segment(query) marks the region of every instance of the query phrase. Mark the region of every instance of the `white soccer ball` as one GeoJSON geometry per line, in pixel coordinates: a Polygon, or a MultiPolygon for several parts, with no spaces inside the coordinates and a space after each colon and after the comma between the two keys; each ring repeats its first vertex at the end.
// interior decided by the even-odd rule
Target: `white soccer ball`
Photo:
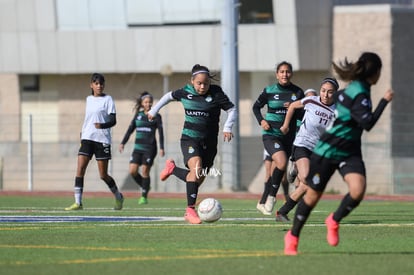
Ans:
{"type": "Polygon", "coordinates": [[[214,222],[220,219],[222,215],[223,210],[220,202],[217,200],[213,198],[207,198],[203,200],[202,200],[198,207],[197,211],[200,219],[204,222],[214,222]]]}

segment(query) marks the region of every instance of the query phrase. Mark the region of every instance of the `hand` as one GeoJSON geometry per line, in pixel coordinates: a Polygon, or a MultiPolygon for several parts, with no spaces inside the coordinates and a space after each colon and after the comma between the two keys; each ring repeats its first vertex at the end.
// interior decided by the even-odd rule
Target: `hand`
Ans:
{"type": "Polygon", "coordinates": [[[271,128],[269,124],[266,120],[262,120],[261,123],[261,127],[265,130],[269,130],[271,128]]]}
{"type": "Polygon", "coordinates": [[[283,125],[283,126],[280,127],[280,131],[285,135],[288,133],[289,129],[289,128],[283,125]]]}
{"type": "Polygon", "coordinates": [[[233,134],[230,132],[225,132],[223,133],[224,137],[224,141],[226,141],[230,142],[233,137],[233,134]]]}
{"type": "Polygon", "coordinates": [[[148,120],[151,121],[152,121],[154,117],[149,113],[147,113],[148,120]]]}
{"type": "Polygon", "coordinates": [[[118,148],[118,149],[121,154],[124,150],[124,144],[120,144],[118,148]]]}
{"type": "Polygon", "coordinates": [[[165,155],[165,153],[164,149],[160,149],[159,151],[159,155],[162,157],[166,156],[165,155]]]}
{"type": "Polygon", "coordinates": [[[388,102],[392,101],[394,93],[395,92],[391,89],[390,89],[386,91],[384,95],[384,99],[388,101],[388,102]]]}
{"type": "Polygon", "coordinates": [[[101,123],[94,123],[96,129],[100,129],[101,127],[101,123]]]}

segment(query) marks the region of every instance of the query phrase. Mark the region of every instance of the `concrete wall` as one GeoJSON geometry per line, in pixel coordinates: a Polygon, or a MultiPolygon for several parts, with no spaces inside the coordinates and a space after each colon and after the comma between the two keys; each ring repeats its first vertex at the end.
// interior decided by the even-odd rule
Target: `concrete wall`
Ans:
{"type": "MultiPolygon", "coordinates": [[[[398,85],[393,78],[393,71],[400,71],[398,67],[394,66],[393,58],[396,56],[394,52],[395,43],[392,39],[394,34],[393,23],[400,15],[393,13],[392,6],[386,5],[381,5],[377,6],[358,6],[336,7],[334,11],[333,46],[333,61],[343,60],[346,56],[349,60],[356,60],[363,51],[372,51],[378,53],[382,59],[383,65],[381,77],[377,85],[372,87],[372,100],[375,108],[378,102],[388,88],[394,87],[397,91],[396,98],[401,96],[398,85]]],[[[363,154],[367,170],[367,174],[368,186],[367,193],[393,193],[393,177],[394,169],[391,144],[392,138],[392,126],[395,122],[393,118],[395,111],[394,103],[391,103],[384,112],[377,124],[370,132],[365,132],[362,137],[363,147],[363,154]]],[[[343,183],[341,178],[338,175],[327,188],[335,190],[346,190],[347,186],[343,183]]],[[[397,100],[406,100],[401,98],[397,100]]],[[[347,84],[341,83],[342,86],[347,84]]]]}
{"type": "MultiPolygon", "coordinates": [[[[56,3],[52,0],[39,1],[33,0],[18,1],[2,0],[0,4],[0,73],[85,73],[96,71],[108,73],[157,73],[165,63],[171,64],[176,72],[187,72],[195,63],[206,64],[212,69],[219,70],[221,66],[221,25],[207,25],[136,27],[108,30],[59,30],[55,9],[56,3]]],[[[239,26],[239,65],[241,71],[267,71],[270,64],[286,59],[291,61],[297,69],[325,69],[330,57],[322,53],[330,52],[329,36],[325,34],[330,28],[330,17],[332,5],[330,0],[307,1],[303,0],[289,1],[273,0],[275,24],[252,24],[239,26]],[[312,16],[304,16],[306,11],[312,9],[312,16]],[[305,50],[309,53],[304,55],[297,54],[305,50]],[[302,43],[302,36],[308,43],[302,43]]]]}

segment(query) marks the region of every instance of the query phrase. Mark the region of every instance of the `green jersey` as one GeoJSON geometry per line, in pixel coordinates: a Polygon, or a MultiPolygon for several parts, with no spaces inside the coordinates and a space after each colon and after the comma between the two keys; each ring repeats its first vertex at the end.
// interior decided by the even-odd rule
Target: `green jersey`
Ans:
{"type": "Polygon", "coordinates": [[[361,148],[361,137],[364,129],[369,131],[374,126],[388,102],[384,99],[381,100],[374,113],[372,111],[372,107],[370,86],[367,82],[361,81],[352,81],[345,90],[338,92],[336,107],[336,118],[332,126],[324,133],[314,149],[314,153],[326,158],[340,161],[352,156],[358,156],[362,157],[361,148]]]}
{"type": "MultiPolygon", "coordinates": [[[[253,111],[259,125],[263,119],[267,121],[271,127],[269,130],[262,130],[262,135],[266,135],[275,136],[279,138],[283,138],[285,137],[280,130],[280,128],[283,124],[287,111],[287,104],[300,99],[304,98],[304,93],[302,89],[294,84],[290,84],[286,86],[283,86],[278,83],[265,87],[253,106],[253,111]],[[264,117],[263,117],[260,110],[267,104],[267,111],[264,117]]],[[[290,130],[286,137],[293,141],[296,130],[296,119],[292,119],[289,126],[290,130]]]]}

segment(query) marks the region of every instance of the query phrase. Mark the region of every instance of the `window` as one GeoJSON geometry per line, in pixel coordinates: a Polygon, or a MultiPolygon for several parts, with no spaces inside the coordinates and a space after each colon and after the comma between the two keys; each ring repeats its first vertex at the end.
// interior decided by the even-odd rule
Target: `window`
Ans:
{"type": "Polygon", "coordinates": [[[39,75],[20,75],[19,79],[21,90],[24,92],[39,92],[40,89],[39,84],[39,75]]]}
{"type": "Polygon", "coordinates": [[[274,22],[273,13],[273,5],[272,0],[239,0],[240,4],[240,18],[239,23],[244,24],[268,24],[274,22]]]}

